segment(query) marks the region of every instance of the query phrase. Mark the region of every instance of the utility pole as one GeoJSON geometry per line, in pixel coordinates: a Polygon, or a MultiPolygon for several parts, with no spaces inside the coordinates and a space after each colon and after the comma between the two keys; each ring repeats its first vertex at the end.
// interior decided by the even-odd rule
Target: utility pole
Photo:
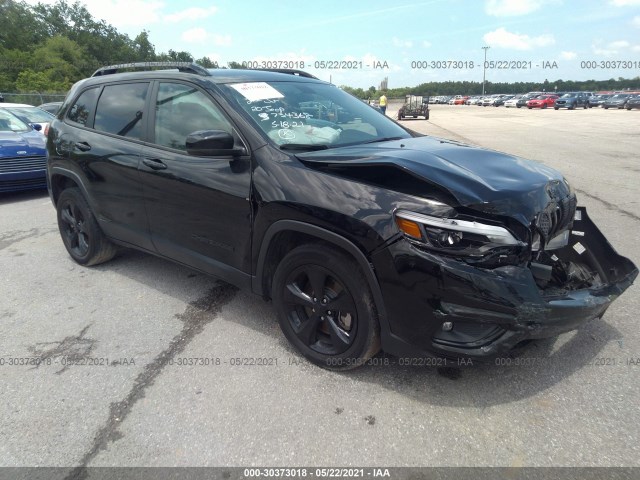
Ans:
{"type": "Polygon", "coordinates": [[[484,51],[484,56],[483,73],[483,77],[482,94],[484,97],[485,93],[485,88],[486,70],[486,66],[487,50],[491,47],[487,46],[483,46],[485,47],[481,47],[484,51]]]}

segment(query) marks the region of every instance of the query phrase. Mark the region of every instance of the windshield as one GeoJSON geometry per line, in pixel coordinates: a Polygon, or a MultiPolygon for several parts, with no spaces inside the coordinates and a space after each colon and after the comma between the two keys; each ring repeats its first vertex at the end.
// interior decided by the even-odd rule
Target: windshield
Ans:
{"type": "Polygon", "coordinates": [[[0,132],[27,132],[33,129],[24,123],[19,119],[4,109],[0,107],[0,132]]]}
{"type": "Polygon", "coordinates": [[[54,116],[47,112],[39,108],[35,107],[8,107],[7,109],[17,117],[24,122],[29,123],[47,123],[51,122],[54,118],[54,116]]]}
{"type": "Polygon", "coordinates": [[[48,123],[52,121],[54,117],[50,114],[36,107],[7,107],[8,112],[9,111],[26,123],[48,123]]]}
{"type": "Polygon", "coordinates": [[[328,148],[372,142],[395,138],[410,138],[410,134],[387,118],[381,113],[354,97],[332,85],[307,82],[281,82],[258,82],[223,85],[226,90],[248,114],[254,122],[274,142],[284,148],[328,148]]]}

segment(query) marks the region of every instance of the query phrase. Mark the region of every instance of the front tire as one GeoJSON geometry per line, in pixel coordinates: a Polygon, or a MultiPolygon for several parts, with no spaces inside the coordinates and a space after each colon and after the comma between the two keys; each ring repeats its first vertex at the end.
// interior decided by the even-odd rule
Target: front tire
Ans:
{"type": "Polygon", "coordinates": [[[96,265],[110,260],[115,254],[117,249],[105,236],[99,226],[86,200],[78,188],[68,188],[61,193],[57,203],[57,217],[59,229],[63,242],[69,254],[78,264],[86,266],[96,265]]]}
{"type": "Polygon", "coordinates": [[[309,360],[317,365],[332,370],[347,370],[362,365],[380,350],[380,330],[375,307],[368,284],[358,265],[349,257],[337,250],[323,245],[315,244],[297,247],[286,255],[277,267],[272,283],[272,297],[282,331],[288,340],[309,360]]]}

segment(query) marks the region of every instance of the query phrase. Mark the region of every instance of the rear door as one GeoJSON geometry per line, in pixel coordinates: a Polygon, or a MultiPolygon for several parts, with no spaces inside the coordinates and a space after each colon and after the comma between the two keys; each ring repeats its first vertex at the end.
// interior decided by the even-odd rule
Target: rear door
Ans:
{"type": "Polygon", "coordinates": [[[251,166],[250,157],[217,156],[213,157],[192,156],[186,153],[185,143],[187,135],[199,130],[223,130],[233,134],[237,144],[243,143],[233,125],[209,93],[190,83],[169,80],[155,82],[152,97],[153,104],[148,136],[152,141],[143,149],[140,174],[153,243],[159,253],[235,283],[241,282],[245,272],[250,272],[251,216],[250,200],[251,166]]]}
{"type": "Polygon", "coordinates": [[[61,134],[57,140],[56,151],[73,160],[70,164],[86,189],[92,209],[103,230],[108,236],[149,250],[153,249],[151,243],[139,176],[138,166],[143,145],[142,140],[146,127],[145,123],[150,81],[142,81],[92,87],[82,92],[68,111],[61,134]]]}

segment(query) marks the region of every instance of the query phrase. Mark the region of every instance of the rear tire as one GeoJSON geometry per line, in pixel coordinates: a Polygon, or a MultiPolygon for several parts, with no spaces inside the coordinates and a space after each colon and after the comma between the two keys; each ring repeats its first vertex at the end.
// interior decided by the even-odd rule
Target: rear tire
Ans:
{"type": "Polygon", "coordinates": [[[288,340],[310,361],[317,365],[332,370],[348,370],[362,365],[380,350],[380,331],[377,314],[368,284],[357,263],[339,250],[318,244],[299,246],[287,254],[278,265],[273,279],[272,296],[282,331],[288,340]]]}
{"type": "Polygon", "coordinates": [[[70,255],[78,264],[86,266],[96,265],[110,260],[117,252],[115,245],[108,240],[100,228],[86,200],[78,188],[68,188],[61,193],[57,203],[57,215],[59,230],[65,247],[70,255]]]}

